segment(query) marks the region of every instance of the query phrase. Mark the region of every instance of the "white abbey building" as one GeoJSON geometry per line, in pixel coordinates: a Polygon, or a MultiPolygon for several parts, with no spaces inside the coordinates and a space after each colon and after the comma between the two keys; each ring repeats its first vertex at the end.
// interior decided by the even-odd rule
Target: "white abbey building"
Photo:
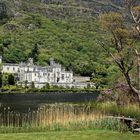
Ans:
{"type": "Polygon", "coordinates": [[[43,67],[36,65],[34,65],[33,60],[32,58],[29,58],[26,64],[22,62],[18,64],[8,63],[2,63],[2,58],[0,55],[0,65],[2,65],[2,73],[9,73],[13,74],[16,77],[17,81],[18,84],[22,84],[24,87],[25,83],[26,80],[27,84],[27,85],[31,85],[32,82],[34,82],[36,88],[41,88],[47,84],[47,83],[50,85],[54,85],[66,87],[84,88],[89,86],[90,84],[90,87],[95,87],[94,84],[95,83],[87,82],[85,81],[90,81],[90,77],[74,77],[72,71],[67,71],[64,69],[63,69],[61,65],[57,63],[52,59],[50,59],[50,65],[48,66],[43,67]]]}
{"type": "Polygon", "coordinates": [[[43,87],[46,83],[49,83],[51,85],[66,86],[64,87],[71,85],[73,82],[73,72],[67,71],[64,70],[60,64],[55,63],[53,59],[50,60],[50,65],[45,67],[38,66],[33,64],[33,59],[31,58],[28,59],[27,63],[24,63],[22,62],[18,64],[6,63],[2,63],[2,58],[0,55],[0,64],[2,64],[2,68],[2,73],[9,73],[13,74],[17,77],[18,81],[18,83],[20,83],[24,84],[26,80],[30,85],[33,81],[35,85],[35,87],[39,88],[43,87]]]}

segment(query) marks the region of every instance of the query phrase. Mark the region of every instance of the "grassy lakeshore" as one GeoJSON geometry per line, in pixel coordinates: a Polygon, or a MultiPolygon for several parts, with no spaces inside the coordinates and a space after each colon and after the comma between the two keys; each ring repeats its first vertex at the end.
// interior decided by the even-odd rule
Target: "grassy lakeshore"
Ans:
{"type": "Polygon", "coordinates": [[[113,131],[101,130],[86,130],[84,131],[58,131],[34,133],[16,133],[0,134],[0,140],[27,140],[25,139],[30,140],[138,140],[140,139],[140,135],[135,135],[131,133],[121,133],[113,131]]]}

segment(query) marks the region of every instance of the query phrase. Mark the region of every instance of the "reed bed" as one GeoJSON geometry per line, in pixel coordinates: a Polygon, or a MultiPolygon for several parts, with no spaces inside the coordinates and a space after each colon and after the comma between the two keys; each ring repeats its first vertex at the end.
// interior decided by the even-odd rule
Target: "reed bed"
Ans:
{"type": "Polygon", "coordinates": [[[40,107],[35,111],[34,111],[29,108],[27,112],[22,113],[20,112],[16,112],[11,110],[10,107],[6,108],[3,108],[3,110],[1,110],[0,117],[0,126],[15,127],[21,127],[33,125],[38,127],[43,126],[59,123],[63,125],[64,125],[71,122],[87,121],[92,121],[97,119],[103,118],[104,114],[100,112],[89,107],[74,105],[55,104],[51,104],[49,105],[45,105],[40,107]]]}
{"type": "Polygon", "coordinates": [[[0,131],[1,133],[14,132],[27,132],[38,131],[59,130],[72,130],[93,129],[104,129],[119,130],[120,126],[120,122],[112,118],[107,118],[105,114],[105,112],[102,112],[93,108],[89,106],[68,104],[46,104],[48,105],[43,105],[39,107],[36,111],[34,109],[34,111],[29,108],[27,112],[21,113],[12,111],[10,108],[11,107],[5,108],[4,107],[2,111],[1,109],[0,118],[0,131]]]}

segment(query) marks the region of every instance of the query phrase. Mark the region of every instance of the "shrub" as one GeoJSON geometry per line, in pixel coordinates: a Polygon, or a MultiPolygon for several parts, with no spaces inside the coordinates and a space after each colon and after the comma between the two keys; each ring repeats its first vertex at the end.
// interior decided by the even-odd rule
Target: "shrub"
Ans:
{"type": "Polygon", "coordinates": [[[15,85],[15,77],[11,74],[9,74],[8,77],[8,84],[11,85],[15,85]]]}

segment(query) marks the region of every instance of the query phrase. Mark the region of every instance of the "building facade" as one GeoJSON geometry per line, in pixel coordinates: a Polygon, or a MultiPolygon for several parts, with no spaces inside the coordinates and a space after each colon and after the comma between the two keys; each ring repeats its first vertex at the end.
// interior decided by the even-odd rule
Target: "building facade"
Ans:
{"type": "Polygon", "coordinates": [[[34,65],[33,60],[32,58],[29,58],[26,64],[22,62],[18,64],[6,63],[4,63],[2,64],[2,58],[0,55],[0,62],[2,65],[2,69],[2,73],[9,73],[13,74],[17,77],[18,81],[18,83],[23,84],[25,83],[25,80],[28,84],[32,84],[30,83],[34,82],[35,86],[39,88],[43,87],[46,83],[48,83],[54,85],[69,85],[73,83],[73,72],[71,71],[65,71],[60,64],[56,63],[53,59],[50,59],[50,65],[45,67],[37,66],[39,65],[34,65]]]}
{"type": "Polygon", "coordinates": [[[91,82],[90,81],[90,77],[86,77],[76,76],[74,77],[72,71],[66,71],[61,65],[57,63],[52,59],[50,59],[50,64],[49,66],[41,67],[43,66],[34,65],[32,57],[31,59],[30,57],[26,63],[21,62],[18,64],[6,63],[2,63],[2,58],[0,55],[0,61],[1,69],[2,73],[9,73],[13,74],[16,78],[17,79],[17,83],[23,86],[25,86],[25,82],[27,85],[31,85],[34,82],[35,87],[37,88],[41,88],[47,84],[55,86],[55,85],[59,86],[68,87],[73,88],[71,87],[78,88],[86,88],[90,86],[91,87],[96,87],[94,86],[95,84],[91,82]]]}

